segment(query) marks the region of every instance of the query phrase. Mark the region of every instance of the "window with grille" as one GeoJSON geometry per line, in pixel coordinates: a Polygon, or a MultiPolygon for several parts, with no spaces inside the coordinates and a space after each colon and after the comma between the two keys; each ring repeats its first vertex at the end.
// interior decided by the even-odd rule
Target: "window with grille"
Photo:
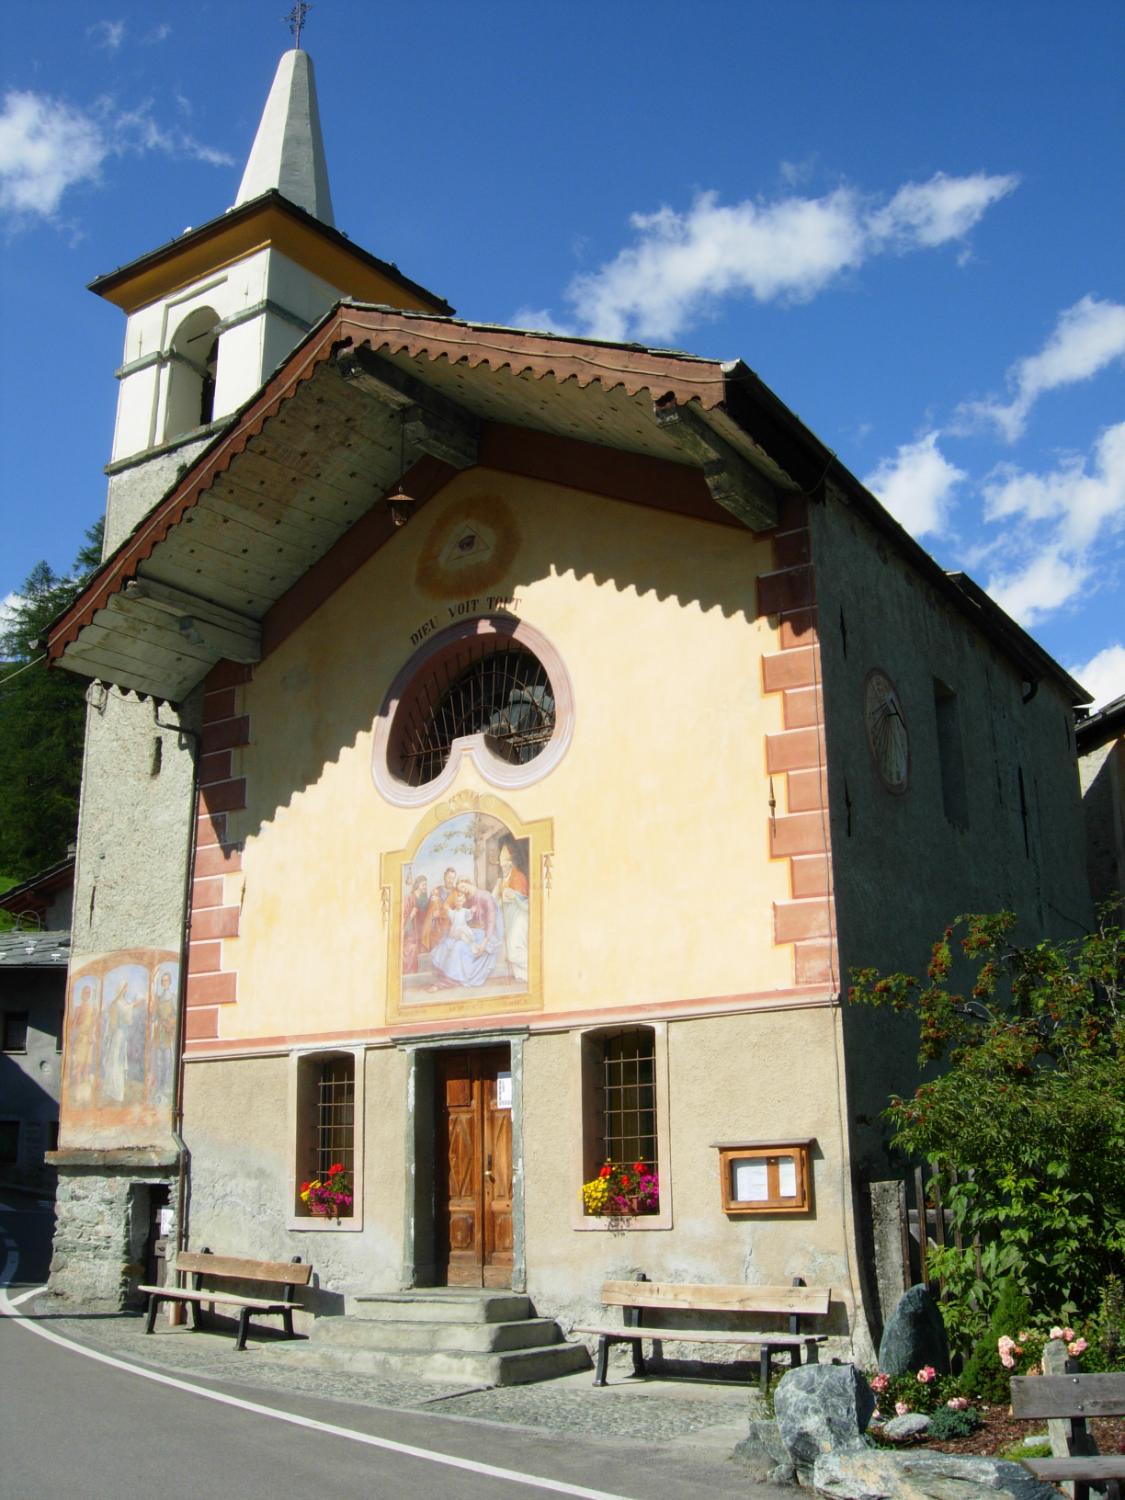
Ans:
{"type": "MultiPolygon", "coordinates": [[[[340,1165],[354,1196],[355,1184],[355,1059],[350,1056],[302,1058],[299,1097],[299,1136],[304,1146],[299,1159],[302,1180],[326,1181],[333,1166],[340,1165]]],[[[298,1199],[297,1211],[302,1214],[312,1211],[298,1199]]],[[[351,1217],[352,1207],[340,1208],[340,1217],[351,1217]]]]}
{"type": "Polygon", "coordinates": [[[502,761],[519,767],[537,758],[551,740],[555,727],[555,695],[546,668],[530,650],[501,633],[468,637],[429,661],[407,691],[396,718],[389,763],[399,779],[410,786],[422,786],[434,780],[445,767],[455,740],[482,734],[488,749],[502,761]]]}
{"type": "Polygon", "coordinates": [[[657,1168],[657,1134],[654,1036],[651,1030],[643,1028],[601,1039],[597,1086],[598,1128],[597,1152],[599,1161],[632,1164],[639,1162],[651,1169],[657,1168]]]}

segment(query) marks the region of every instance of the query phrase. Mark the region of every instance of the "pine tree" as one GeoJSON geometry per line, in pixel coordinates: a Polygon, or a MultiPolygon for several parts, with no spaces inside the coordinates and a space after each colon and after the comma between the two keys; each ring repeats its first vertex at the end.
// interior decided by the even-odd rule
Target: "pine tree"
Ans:
{"type": "Polygon", "coordinates": [[[64,858],[76,831],[83,740],[85,681],[64,670],[48,670],[36,641],[73,598],[100,562],[102,522],[90,528],[68,577],[57,576],[46,562],[37,563],[22,586],[21,595],[0,622],[0,767],[0,875],[19,881],[64,858]]]}

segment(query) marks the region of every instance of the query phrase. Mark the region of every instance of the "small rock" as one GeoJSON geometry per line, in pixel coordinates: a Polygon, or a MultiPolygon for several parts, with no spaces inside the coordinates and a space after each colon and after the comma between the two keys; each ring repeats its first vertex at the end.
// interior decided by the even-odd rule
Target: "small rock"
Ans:
{"type": "Polygon", "coordinates": [[[1057,1490],[1034,1477],[1019,1464],[997,1459],[948,1455],[928,1450],[918,1450],[908,1453],[867,1450],[824,1454],[816,1461],[812,1482],[816,1494],[834,1500],[962,1500],[981,1500],[991,1495],[1001,1500],[1058,1500],[1057,1490]]]}
{"type": "Polygon", "coordinates": [[[909,1289],[899,1301],[885,1326],[879,1350],[879,1370],[888,1374],[895,1375],[932,1365],[939,1374],[948,1374],[950,1370],[948,1343],[940,1310],[925,1286],[919,1285],[909,1289]]]}
{"type": "Polygon", "coordinates": [[[874,1396],[862,1374],[853,1365],[831,1365],[809,1364],[787,1372],[778,1385],[775,1396],[775,1411],[777,1427],[800,1479],[808,1479],[818,1456],[835,1450],[866,1450],[863,1435],[875,1406],[874,1396]]]}
{"type": "Polygon", "coordinates": [[[908,1413],[888,1420],[882,1427],[882,1435],[896,1442],[906,1441],[918,1437],[930,1428],[930,1419],[927,1415],[919,1413],[908,1413]]]}

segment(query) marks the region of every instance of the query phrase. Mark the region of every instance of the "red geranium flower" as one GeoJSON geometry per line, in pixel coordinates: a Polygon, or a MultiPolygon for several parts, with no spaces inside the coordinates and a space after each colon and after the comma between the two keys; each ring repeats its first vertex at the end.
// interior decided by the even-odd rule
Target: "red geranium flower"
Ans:
{"type": "Polygon", "coordinates": [[[329,1177],[337,1175],[343,1172],[344,1168],[342,1164],[337,1163],[329,1167],[328,1172],[329,1177]]]}

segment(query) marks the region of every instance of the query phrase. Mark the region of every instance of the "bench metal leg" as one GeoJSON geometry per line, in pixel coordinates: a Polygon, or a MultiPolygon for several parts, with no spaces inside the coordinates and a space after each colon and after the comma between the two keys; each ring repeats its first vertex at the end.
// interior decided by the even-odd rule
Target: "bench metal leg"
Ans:
{"type": "Polygon", "coordinates": [[[819,1363],[819,1345],[815,1339],[807,1339],[805,1342],[805,1364],[814,1364],[819,1363]]]}
{"type": "Polygon", "coordinates": [[[190,1301],[188,1305],[191,1311],[191,1325],[193,1331],[200,1331],[204,1325],[202,1307],[200,1303],[196,1301],[190,1301]]]}
{"type": "Polygon", "coordinates": [[[155,1294],[149,1294],[146,1318],[145,1334],[153,1334],[159,1304],[161,1300],[159,1296],[155,1294]]]}
{"type": "Polygon", "coordinates": [[[768,1394],[771,1375],[772,1347],[768,1345],[761,1345],[759,1349],[759,1383],[761,1392],[764,1397],[768,1394]]]}
{"type": "Polygon", "coordinates": [[[595,1387],[605,1387],[606,1379],[609,1339],[605,1336],[599,1336],[595,1365],[595,1377],[593,1383],[595,1387]]]}
{"type": "Polygon", "coordinates": [[[639,1378],[646,1377],[647,1371],[643,1351],[643,1343],[639,1337],[630,1341],[632,1353],[633,1375],[639,1378]]]}
{"type": "Polygon", "coordinates": [[[292,1312],[289,1308],[283,1311],[283,1326],[285,1334],[290,1338],[295,1338],[293,1323],[292,1312]]]}
{"type": "Polygon", "coordinates": [[[236,1345],[236,1351],[244,1351],[248,1332],[251,1309],[244,1307],[240,1309],[236,1345]]]}

